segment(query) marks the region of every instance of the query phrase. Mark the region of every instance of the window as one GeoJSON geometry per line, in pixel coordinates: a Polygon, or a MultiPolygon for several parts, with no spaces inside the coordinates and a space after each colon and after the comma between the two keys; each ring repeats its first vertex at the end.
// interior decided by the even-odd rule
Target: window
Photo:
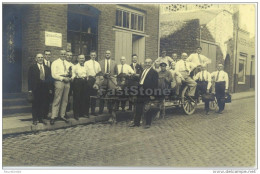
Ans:
{"type": "Polygon", "coordinates": [[[240,52],[239,62],[239,66],[238,71],[239,69],[238,76],[238,84],[245,84],[245,80],[246,68],[246,58],[247,58],[245,54],[241,53],[240,52]]]}
{"type": "Polygon", "coordinates": [[[116,12],[116,26],[133,30],[140,31],[144,32],[144,15],[140,13],[140,14],[136,12],[133,12],[121,9],[117,9],[116,12]]]}

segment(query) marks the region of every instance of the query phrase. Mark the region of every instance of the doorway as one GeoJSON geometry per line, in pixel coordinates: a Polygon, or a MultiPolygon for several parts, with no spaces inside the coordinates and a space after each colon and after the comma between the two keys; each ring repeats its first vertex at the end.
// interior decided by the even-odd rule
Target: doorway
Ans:
{"type": "Polygon", "coordinates": [[[14,93],[21,92],[22,82],[22,7],[24,6],[15,4],[14,5],[10,4],[3,4],[3,34],[2,32],[3,38],[2,37],[3,47],[3,53],[2,57],[3,69],[3,93],[14,93]]]}

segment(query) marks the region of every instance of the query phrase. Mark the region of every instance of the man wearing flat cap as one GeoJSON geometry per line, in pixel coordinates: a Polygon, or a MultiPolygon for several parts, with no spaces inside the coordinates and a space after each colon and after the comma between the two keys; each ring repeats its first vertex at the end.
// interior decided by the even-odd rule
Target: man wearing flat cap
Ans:
{"type": "MultiPolygon", "coordinates": [[[[161,71],[157,74],[159,75],[158,84],[158,88],[162,90],[169,89],[170,87],[170,86],[172,79],[172,75],[170,71],[166,70],[167,64],[163,62],[161,64],[160,62],[161,71]]],[[[162,100],[162,104],[160,113],[160,117],[164,118],[165,114],[165,106],[164,108],[165,97],[162,92],[162,96],[161,94],[160,99],[162,100]]]]}

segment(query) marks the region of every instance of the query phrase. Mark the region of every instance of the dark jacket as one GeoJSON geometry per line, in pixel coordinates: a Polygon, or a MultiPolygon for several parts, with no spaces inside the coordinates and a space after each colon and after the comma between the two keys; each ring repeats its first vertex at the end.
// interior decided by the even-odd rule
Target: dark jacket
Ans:
{"type": "MultiPolygon", "coordinates": [[[[135,69],[136,67],[136,74],[142,75],[141,74],[143,70],[142,66],[141,65],[137,63],[135,69]]],[[[133,63],[129,66],[131,66],[134,71],[133,63]]]]}
{"type": "Polygon", "coordinates": [[[155,71],[152,67],[147,74],[144,80],[143,87],[145,89],[153,89],[153,90],[158,88],[158,79],[159,79],[157,71],[155,71]]]}
{"type": "MultiPolygon", "coordinates": [[[[31,91],[29,90],[35,91],[41,82],[40,77],[40,72],[39,68],[37,64],[33,64],[29,69],[28,74],[28,90],[31,91]]],[[[52,80],[51,76],[51,72],[50,68],[46,67],[48,66],[43,65],[44,69],[45,76],[45,80],[43,82],[47,85],[48,89],[52,89],[51,86],[51,78],[52,80]]]]}

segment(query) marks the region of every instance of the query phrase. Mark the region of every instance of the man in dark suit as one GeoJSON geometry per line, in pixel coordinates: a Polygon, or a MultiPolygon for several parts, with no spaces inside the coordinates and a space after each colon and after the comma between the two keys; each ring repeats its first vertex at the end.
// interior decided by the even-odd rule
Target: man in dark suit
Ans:
{"type": "MultiPolygon", "coordinates": [[[[54,79],[51,78],[51,84],[50,82],[51,88],[52,93],[48,95],[48,100],[46,100],[47,104],[46,105],[46,109],[44,110],[45,112],[43,116],[44,119],[48,119],[49,109],[50,111],[50,104],[52,103],[54,96],[54,92],[53,94],[54,90],[54,79]]],[[[51,58],[51,51],[49,50],[45,50],[44,53],[44,59],[43,64],[47,66],[49,68],[51,68],[51,63],[52,65],[51,58]]]]}
{"type": "MultiPolygon", "coordinates": [[[[140,76],[143,71],[143,69],[141,65],[137,63],[138,58],[137,54],[133,54],[132,57],[132,64],[130,65],[132,69],[133,69],[135,73],[136,79],[137,80],[135,84],[132,85],[134,86],[138,86],[138,83],[140,79],[140,76]]],[[[132,109],[133,102],[131,101],[129,101],[129,109],[127,109],[131,111],[132,109]]]]}
{"type": "MultiPolygon", "coordinates": [[[[109,90],[109,86],[108,81],[110,77],[115,75],[115,68],[116,64],[114,60],[111,59],[111,51],[109,50],[106,51],[105,59],[104,59],[99,62],[100,64],[101,70],[104,75],[104,81],[102,85],[103,89],[105,89],[107,91],[109,90]]],[[[104,109],[104,100],[101,99],[100,101],[99,110],[99,114],[102,114],[104,109]]],[[[107,103],[107,107],[110,114],[112,113],[112,109],[114,102],[112,101],[108,101],[107,103]]]]}
{"type": "Polygon", "coordinates": [[[44,115],[46,114],[46,110],[49,106],[48,97],[51,90],[50,81],[51,83],[51,73],[50,68],[43,64],[43,55],[41,54],[37,54],[36,57],[36,64],[34,64],[29,68],[28,77],[28,88],[29,92],[32,92],[34,98],[32,104],[32,110],[33,124],[36,125],[38,120],[40,124],[41,123],[46,124],[43,120],[44,115]]]}
{"type": "MultiPolygon", "coordinates": [[[[155,96],[153,92],[152,95],[150,91],[156,91],[154,90],[158,88],[158,73],[152,67],[152,60],[149,58],[148,57],[145,61],[145,68],[141,75],[141,77],[139,83],[139,92],[137,96],[136,106],[136,110],[134,119],[134,123],[129,126],[132,127],[140,126],[140,124],[141,116],[142,116],[145,104],[146,103],[150,101],[155,99],[155,96]],[[148,93],[149,90],[149,95],[148,93]]],[[[144,128],[149,128],[151,124],[152,117],[154,117],[156,113],[155,111],[151,110],[149,110],[149,111],[145,113],[146,119],[146,127],[144,128]]]]}

